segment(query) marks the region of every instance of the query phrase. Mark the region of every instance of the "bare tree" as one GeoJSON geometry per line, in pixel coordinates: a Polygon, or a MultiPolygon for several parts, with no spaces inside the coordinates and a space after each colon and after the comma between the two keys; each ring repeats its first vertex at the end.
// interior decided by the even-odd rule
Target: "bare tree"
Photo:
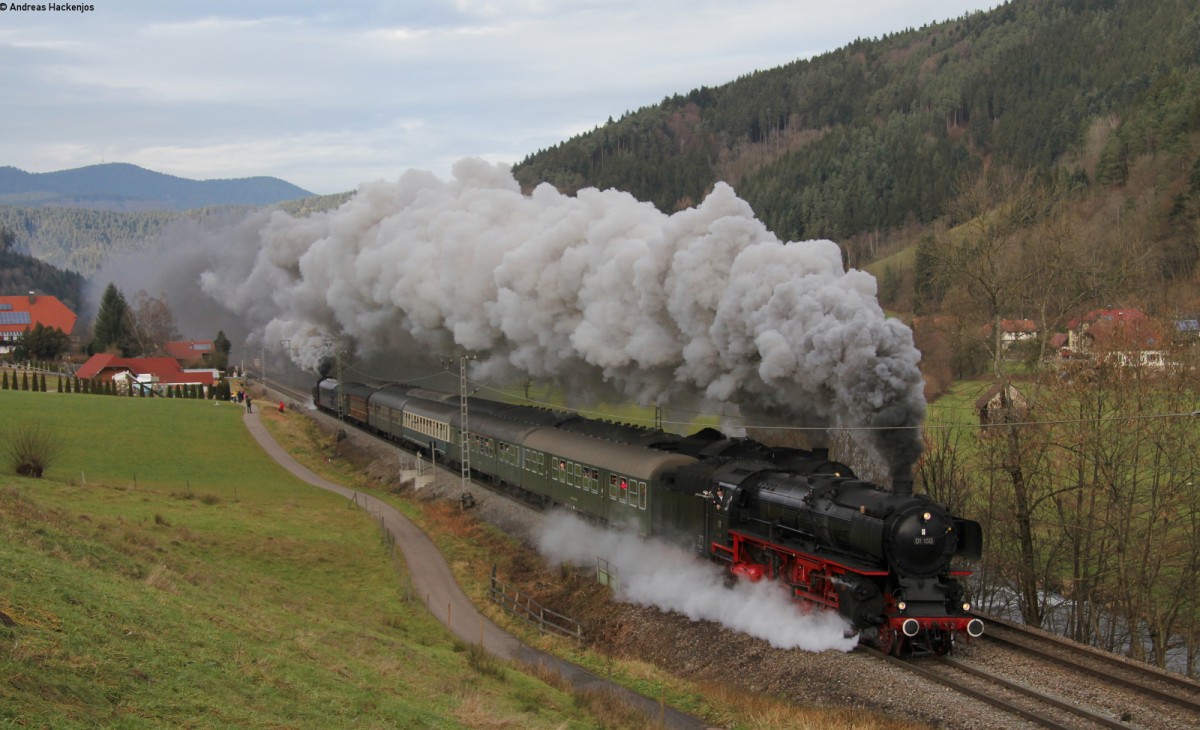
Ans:
{"type": "Polygon", "coordinates": [[[144,355],[159,355],[165,353],[164,344],[179,338],[174,318],[165,294],[152,298],[146,290],[142,290],[137,293],[131,315],[132,330],[131,337],[138,352],[144,355]]]}
{"type": "Polygon", "coordinates": [[[1017,553],[1015,562],[1017,590],[1023,617],[1028,624],[1040,625],[1043,616],[1041,594],[1038,583],[1040,556],[1035,543],[1033,520],[1034,503],[1040,501],[1031,484],[1030,460],[1041,460],[1044,456],[1035,439],[1028,438],[1012,403],[1008,402],[1012,380],[1005,362],[1002,320],[1023,306],[1023,296],[1033,288],[1032,283],[1044,275],[1042,263],[1025,255],[1032,227],[1045,215],[1046,193],[1032,175],[1021,176],[1005,167],[989,167],[978,176],[965,182],[952,205],[951,216],[963,223],[944,233],[936,243],[938,262],[936,270],[943,289],[970,304],[966,316],[987,324],[991,336],[984,341],[990,355],[992,375],[999,389],[1003,422],[992,425],[992,437],[982,441],[981,467],[1005,474],[1011,487],[1011,518],[996,522],[997,527],[1015,532],[1017,553]]]}

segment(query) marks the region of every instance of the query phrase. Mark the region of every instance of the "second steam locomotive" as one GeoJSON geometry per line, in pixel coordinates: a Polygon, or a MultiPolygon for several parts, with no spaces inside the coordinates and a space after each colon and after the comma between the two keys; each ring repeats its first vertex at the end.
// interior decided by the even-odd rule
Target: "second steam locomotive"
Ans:
{"type": "Polygon", "coordinates": [[[960,560],[978,560],[983,546],[980,524],[954,515],[924,495],[912,494],[912,482],[900,482],[890,491],[857,478],[847,465],[829,460],[827,452],[772,447],[707,428],[687,438],[657,430],[583,418],[579,415],[471,397],[464,408],[459,396],[407,385],[375,386],[326,380],[319,382],[313,394],[318,407],[447,464],[461,467],[465,459],[473,476],[523,493],[544,505],[558,505],[602,522],[635,530],[641,535],[683,544],[699,554],[727,565],[731,575],[750,580],[770,579],[782,582],[797,600],[836,610],[868,642],[894,655],[916,650],[946,654],[960,638],[981,636],[983,623],[969,615],[960,560]]]}

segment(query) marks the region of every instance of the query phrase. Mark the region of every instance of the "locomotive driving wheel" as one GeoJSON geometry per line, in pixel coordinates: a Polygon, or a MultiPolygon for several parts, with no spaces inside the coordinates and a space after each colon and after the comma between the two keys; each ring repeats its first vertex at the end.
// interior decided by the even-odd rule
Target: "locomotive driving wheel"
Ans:
{"type": "Polygon", "coordinates": [[[879,626],[877,643],[879,651],[884,654],[888,654],[899,657],[903,648],[904,638],[899,633],[889,626],[879,626]]]}
{"type": "Polygon", "coordinates": [[[943,656],[947,654],[952,650],[953,644],[953,636],[952,632],[943,630],[934,630],[931,634],[929,640],[930,647],[935,655],[939,656],[943,656]]]}

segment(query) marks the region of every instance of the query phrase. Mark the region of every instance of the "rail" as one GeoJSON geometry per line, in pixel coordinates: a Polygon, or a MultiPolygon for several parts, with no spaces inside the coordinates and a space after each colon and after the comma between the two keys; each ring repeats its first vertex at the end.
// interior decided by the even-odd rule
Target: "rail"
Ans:
{"type": "Polygon", "coordinates": [[[544,633],[548,632],[575,639],[582,642],[583,638],[582,628],[579,622],[542,606],[528,596],[522,596],[520,592],[497,579],[495,566],[493,566],[489,589],[489,597],[509,613],[538,627],[539,632],[544,633]]]}

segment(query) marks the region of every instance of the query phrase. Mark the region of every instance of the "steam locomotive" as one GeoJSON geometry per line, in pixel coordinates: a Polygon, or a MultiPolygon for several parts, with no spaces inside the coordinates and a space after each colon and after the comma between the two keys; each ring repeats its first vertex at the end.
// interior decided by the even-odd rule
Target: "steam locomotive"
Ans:
{"type": "Polygon", "coordinates": [[[473,477],[519,492],[545,506],[557,505],[604,523],[681,544],[710,559],[724,563],[733,577],[753,581],[768,579],[781,581],[797,600],[837,611],[867,643],[895,656],[921,650],[945,655],[959,639],[981,636],[983,623],[970,615],[962,578],[971,574],[958,564],[981,557],[982,535],[979,523],[958,517],[925,496],[912,494],[912,481],[896,483],[891,492],[857,478],[847,465],[829,460],[827,451],[769,447],[749,439],[727,437],[711,428],[686,437],[659,430],[583,418],[575,414],[469,397],[465,409],[460,396],[397,383],[377,386],[324,379],[313,390],[317,407],[448,465],[468,468],[473,477]]]}

